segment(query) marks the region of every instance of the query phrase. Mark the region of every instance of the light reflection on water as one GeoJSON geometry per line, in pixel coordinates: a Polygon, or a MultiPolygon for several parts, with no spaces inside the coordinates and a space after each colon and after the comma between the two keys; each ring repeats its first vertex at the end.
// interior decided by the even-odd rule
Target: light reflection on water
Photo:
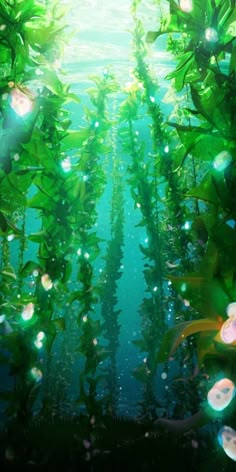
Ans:
{"type": "MultiPolygon", "coordinates": [[[[61,3],[68,3],[72,5],[67,20],[69,30],[76,31],[65,47],[64,52],[63,68],[66,72],[65,80],[73,84],[74,91],[81,94],[89,83],[88,75],[95,74],[101,74],[104,68],[110,66],[119,83],[123,84],[130,79],[130,73],[134,64],[132,57],[132,32],[134,25],[130,9],[131,1],[123,0],[118,1],[116,0],[85,0],[81,1],[65,0],[61,3]]],[[[150,56],[148,60],[152,67],[154,73],[158,78],[160,85],[163,85],[164,77],[168,73],[172,62],[170,57],[165,50],[165,39],[161,37],[155,45],[150,45],[150,56]]],[[[145,31],[156,30],[159,24],[158,15],[158,8],[153,0],[144,0],[138,11],[138,15],[144,24],[145,31]]],[[[164,6],[166,2],[162,2],[164,6]]]]}

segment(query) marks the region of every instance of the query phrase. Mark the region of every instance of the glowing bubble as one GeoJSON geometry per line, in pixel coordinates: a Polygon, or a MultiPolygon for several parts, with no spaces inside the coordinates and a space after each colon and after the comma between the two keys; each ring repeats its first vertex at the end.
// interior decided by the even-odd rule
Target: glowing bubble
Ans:
{"type": "Polygon", "coordinates": [[[236,317],[236,302],[232,302],[234,303],[231,303],[228,305],[226,310],[228,317],[236,317]]]}
{"type": "Polygon", "coordinates": [[[41,341],[37,339],[37,340],[34,341],[34,345],[38,348],[36,349],[40,349],[44,346],[43,345],[41,341]]]}
{"type": "Polygon", "coordinates": [[[236,431],[232,428],[228,426],[223,426],[218,433],[218,441],[221,446],[224,450],[227,456],[231,458],[232,460],[236,461],[236,431]]]}
{"type": "Polygon", "coordinates": [[[188,13],[192,11],[193,7],[192,0],[180,0],[180,7],[182,11],[188,13]]]}
{"type": "Polygon", "coordinates": [[[220,152],[215,158],[213,163],[213,167],[218,171],[224,171],[232,161],[232,157],[230,153],[229,152],[224,150],[225,151],[220,152]]]}
{"type": "Polygon", "coordinates": [[[53,286],[53,284],[48,274],[44,274],[41,278],[41,282],[43,287],[46,291],[50,290],[53,286]]]}
{"type": "Polygon", "coordinates": [[[71,163],[70,158],[66,157],[68,158],[64,159],[61,163],[61,166],[65,173],[66,172],[72,171],[71,170],[71,163]]]}
{"type": "Polygon", "coordinates": [[[221,411],[227,407],[230,403],[235,394],[235,385],[230,379],[224,378],[216,382],[213,386],[208,393],[207,397],[208,403],[210,407],[217,411],[221,411]]]}
{"type": "Polygon", "coordinates": [[[37,340],[42,341],[45,337],[45,333],[41,331],[41,333],[40,331],[37,335],[37,340]]]}
{"type": "Polygon", "coordinates": [[[16,114],[22,117],[24,116],[32,110],[32,102],[28,96],[27,95],[17,88],[13,88],[10,93],[10,104],[11,108],[15,111],[16,114]]]}
{"type": "Polygon", "coordinates": [[[164,380],[168,379],[167,378],[167,374],[168,373],[164,372],[161,374],[161,378],[164,380]]]}
{"type": "Polygon", "coordinates": [[[191,228],[191,222],[187,221],[186,221],[183,227],[183,229],[188,230],[191,228]]]}
{"type": "Polygon", "coordinates": [[[36,382],[37,382],[41,381],[43,376],[42,371],[36,367],[33,367],[30,371],[33,378],[36,382]]]}
{"type": "Polygon", "coordinates": [[[15,235],[13,234],[11,234],[7,236],[7,240],[10,242],[11,241],[15,238],[15,235]]]}
{"type": "Polygon", "coordinates": [[[227,319],[222,326],[220,332],[220,336],[223,342],[227,344],[230,344],[236,341],[236,318],[232,317],[228,319],[227,319]]]}
{"type": "Polygon", "coordinates": [[[205,31],[205,37],[207,41],[212,42],[214,43],[218,41],[218,34],[216,30],[214,28],[208,27],[205,31]]]}
{"type": "Polygon", "coordinates": [[[32,303],[28,303],[24,308],[21,314],[22,319],[25,321],[27,321],[31,319],[34,313],[34,304],[32,303]]]}

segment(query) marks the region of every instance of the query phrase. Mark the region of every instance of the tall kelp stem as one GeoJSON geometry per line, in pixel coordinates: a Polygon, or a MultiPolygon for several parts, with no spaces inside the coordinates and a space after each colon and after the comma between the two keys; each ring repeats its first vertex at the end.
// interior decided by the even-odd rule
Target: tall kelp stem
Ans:
{"type": "Polygon", "coordinates": [[[98,384],[104,376],[98,373],[98,366],[108,356],[107,349],[100,345],[102,330],[101,322],[95,317],[95,306],[99,299],[99,291],[95,281],[94,272],[94,263],[99,253],[99,239],[95,230],[97,219],[97,204],[104,190],[106,179],[102,163],[102,157],[111,150],[106,144],[106,137],[111,125],[106,109],[109,95],[117,91],[117,85],[112,74],[106,68],[102,77],[95,76],[91,78],[97,86],[88,90],[94,109],[85,108],[85,119],[87,123],[86,133],[87,137],[82,144],[79,154],[78,168],[83,176],[83,189],[80,200],[80,217],[77,240],[77,254],[78,258],[77,265],[77,276],[78,290],[72,298],[79,302],[77,318],[80,335],[77,349],[83,355],[84,361],[83,368],[79,380],[80,389],[78,402],[86,408],[87,414],[91,417],[101,412],[102,408],[102,400],[98,398],[98,384]]]}
{"type": "Polygon", "coordinates": [[[145,156],[144,142],[138,139],[139,132],[135,128],[137,119],[139,118],[139,108],[141,104],[142,96],[142,92],[139,84],[135,82],[126,88],[127,98],[121,105],[120,110],[120,122],[128,125],[120,127],[120,134],[123,148],[130,153],[132,160],[128,169],[130,174],[129,181],[131,188],[131,193],[135,202],[135,208],[139,208],[142,214],[142,218],[140,225],[145,226],[147,234],[146,242],[145,246],[141,244],[139,246],[146,260],[144,274],[148,296],[144,298],[140,309],[142,320],[142,331],[143,339],[134,342],[143,352],[147,353],[145,360],[134,372],[135,377],[142,382],[144,390],[144,396],[142,404],[142,414],[153,416],[156,404],[155,395],[156,359],[158,338],[160,340],[160,333],[164,332],[165,321],[162,311],[162,306],[161,294],[163,294],[163,282],[161,273],[160,260],[161,249],[159,245],[160,241],[159,237],[159,207],[157,200],[156,176],[153,174],[153,170],[145,156]]]}
{"type": "Polygon", "coordinates": [[[103,322],[102,326],[103,330],[103,335],[107,343],[107,348],[109,356],[105,364],[104,373],[106,377],[106,384],[107,394],[104,400],[106,413],[115,415],[117,410],[118,393],[117,376],[117,351],[119,344],[119,339],[120,325],[118,321],[120,310],[116,309],[117,301],[117,282],[122,274],[121,265],[123,254],[122,247],[124,243],[124,208],[123,181],[120,168],[123,163],[117,152],[117,128],[113,125],[113,134],[112,145],[113,149],[112,166],[112,196],[110,220],[111,234],[110,238],[107,244],[105,259],[105,265],[102,278],[101,299],[102,306],[101,311],[103,322]]]}

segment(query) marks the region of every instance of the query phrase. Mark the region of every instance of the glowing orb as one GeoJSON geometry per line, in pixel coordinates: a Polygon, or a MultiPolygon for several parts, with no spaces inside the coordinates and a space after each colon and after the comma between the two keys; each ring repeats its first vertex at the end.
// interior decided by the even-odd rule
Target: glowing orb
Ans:
{"type": "Polygon", "coordinates": [[[221,411],[227,407],[230,403],[235,394],[235,385],[230,379],[224,378],[219,381],[215,383],[208,393],[207,397],[208,403],[210,407],[217,411],[221,411]]]}
{"type": "Polygon", "coordinates": [[[221,446],[224,450],[227,456],[231,458],[232,460],[236,461],[236,431],[232,428],[227,426],[223,426],[220,430],[218,434],[218,441],[221,446]]]}
{"type": "Polygon", "coordinates": [[[229,152],[224,150],[225,151],[220,152],[215,158],[213,163],[213,167],[218,171],[224,171],[232,161],[232,157],[230,153],[229,152]]]}
{"type": "Polygon", "coordinates": [[[25,321],[27,321],[31,319],[34,313],[34,304],[32,303],[28,303],[24,308],[21,314],[22,319],[25,321]]]}
{"type": "Polygon", "coordinates": [[[46,291],[50,290],[53,286],[53,284],[48,274],[44,274],[41,278],[41,282],[43,287],[46,291]]]}
{"type": "Polygon", "coordinates": [[[66,172],[67,172],[71,171],[71,162],[69,157],[65,158],[61,163],[61,166],[65,173],[66,172]]]}
{"type": "Polygon", "coordinates": [[[179,5],[180,3],[180,7],[182,11],[188,13],[192,11],[193,9],[193,5],[192,0],[180,0],[179,5]]]}
{"type": "Polygon", "coordinates": [[[22,117],[24,116],[32,110],[32,102],[29,97],[20,90],[17,88],[13,88],[10,93],[10,104],[11,108],[15,111],[16,114],[22,117]]]}
{"type": "Polygon", "coordinates": [[[224,343],[229,344],[234,343],[232,342],[236,341],[236,317],[231,317],[225,321],[221,328],[220,333],[221,338],[224,343]]]}
{"type": "Polygon", "coordinates": [[[236,319],[236,302],[232,302],[234,303],[230,303],[227,308],[226,310],[227,312],[228,317],[235,317],[236,319]]]}
{"type": "Polygon", "coordinates": [[[214,28],[208,27],[205,31],[205,37],[207,41],[212,42],[214,43],[218,41],[218,34],[216,30],[214,28]]]}
{"type": "Polygon", "coordinates": [[[43,376],[42,371],[36,367],[33,367],[30,372],[31,372],[31,374],[34,380],[37,382],[41,381],[43,376]]]}

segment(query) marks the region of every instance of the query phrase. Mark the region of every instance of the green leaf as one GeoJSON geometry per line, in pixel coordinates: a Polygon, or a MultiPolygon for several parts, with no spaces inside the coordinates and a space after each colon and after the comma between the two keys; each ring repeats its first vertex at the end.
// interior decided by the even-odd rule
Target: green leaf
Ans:
{"type": "Polygon", "coordinates": [[[62,143],[62,150],[67,151],[71,149],[81,148],[80,147],[86,142],[90,135],[90,131],[87,127],[78,131],[73,130],[69,131],[67,135],[63,138],[62,143]]]}
{"type": "MultiPolygon", "coordinates": [[[[189,51],[183,54],[182,54],[179,62],[175,70],[167,75],[165,78],[167,80],[174,78],[175,78],[175,87],[177,91],[177,92],[181,91],[184,85],[185,81],[185,77],[186,75],[190,70],[190,68],[192,72],[195,64],[195,68],[197,67],[193,51],[189,51]]],[[[196,79],[200,77],[199,72],[197,73],[196,71],[196,79]]]]}
{"type": "Polygon", "coordinates": [[[216,205],[219,205],[219,196],[217,192],[216,188],[212,179],[212,175],[208,172],[203,178],[199,185],[198,185],[191,190],[187,192],[186,197],[194,197],[207,202],[212,203],[216,205]]]}
{"type": "Polygon", "coordinates": [[[187,337],[199,332],[208,331],[218,331],[221,326],[218,321],[214,321],[210,319],[198,319],[200,320],[190,321],[180,323],[169,330],[164,337],[164,339],[157,356],[157,361],[162,363],[168,361],[173,354],[176,350],[180,343],[184,341],[187,337]]]}

